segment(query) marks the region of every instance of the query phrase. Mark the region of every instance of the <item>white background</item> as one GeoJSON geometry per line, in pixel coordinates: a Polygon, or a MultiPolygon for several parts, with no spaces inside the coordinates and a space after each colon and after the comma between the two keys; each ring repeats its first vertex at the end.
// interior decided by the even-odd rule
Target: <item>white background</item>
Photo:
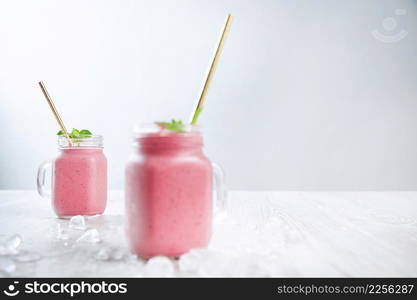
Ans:
{"type": "Polygon", "coordinates": [[[109,162],[109,180],[111,188],[122,188],[124,165],[130,151],[130,137],[133,124],[173,118],[188,120],[225,16],[230,11],[235,18],[207,99],[200,121],[204,131],[207,156],[224,166],[229,187],[234,189],[303,190],[344,190],[417,189],[417,141],[416,137],[417,89],[417,1],[362,0],[346,1],[305,0],[285,1],[262,0],[210,1],[40,1],[0,0],[0,189],[34,189],[36,169],[40,162],[53,157],[57,152],[55,133],[58,128],[36,82],[43,79],[68,127],[86,128],[105,136],[105,149],[109,162]],[[392,37],[406,29],[409,35],[395,43],[385,43],[372,36],[373,29],[392,37]],[[396,9],[406,9],[406,15],[395,15],[396,9]]]}

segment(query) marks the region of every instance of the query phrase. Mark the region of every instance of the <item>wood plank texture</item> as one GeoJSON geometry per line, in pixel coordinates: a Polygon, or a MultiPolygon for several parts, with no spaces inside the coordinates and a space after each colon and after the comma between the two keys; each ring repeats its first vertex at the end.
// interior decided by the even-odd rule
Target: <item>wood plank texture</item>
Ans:
{"type": "Polygon", "coordinates": [[[68,228],[68,220],[57,219],[53,214],[49,203],[32,191],[0,191],[0,242],[15,234],[19,234],[23,240],[21,251],[35,252],[41,254],[41,260],[23,263],[11,255],[0,256],[2,263],[13,263],[16,268],[11,272],[0,271],[0,276],[194,276],[367,276],[377,277],[417,276],[417,192],[245,192],[241,191],[229,192],[226,212],[215,214],[214,233],[209,249],[194,251],[179,259],[167,263],[161,259],[152,265],[129,254],[124,237],[123,216],[124,204],[123,193],[119,191],[110,192],[108,208],[105,215],[86,219],[88,228],[98,230],[101,239],[100,243],[80,243],[75,241],[85,232],[68,228]]]}

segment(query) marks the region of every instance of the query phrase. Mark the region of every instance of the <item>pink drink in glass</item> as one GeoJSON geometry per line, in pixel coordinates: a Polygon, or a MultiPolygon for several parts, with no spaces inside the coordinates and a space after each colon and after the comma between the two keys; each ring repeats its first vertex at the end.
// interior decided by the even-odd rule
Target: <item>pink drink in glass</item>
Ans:
{"type": "Polygon", "coordinates": [[[102,214],[105,210],[107,195],[107,162],[102,150],[93,148],[81,149],[74,148],[72,149],[62,149],[60,155],[56,158],[53,168],[52,193],[52,206],[55,212],[59,216],[90,215],[102,214]]]}
{"type": "Polygon", "coordinates": [[[38,191],[41,196],[51,198],[52,203],[52,207],[57,216],[62,217],[69,217],[77,215],[91,215],[102,214],[105,210],[107,199],[107,161],[103,151],[101,136],[94,136],[77,140],[73,139],[73,143],[69,145],[65,137],[58,138],[60,154],[51,162],[47,162],[41,165],[38,172],[38,191]],[[45,189],[45,174],[48,167],[52,167],[52,191],[50,192],[45,189]]]}
{"type": "Polygon", "coordinates": [[[126,198],[127,234],[130,248],[132,252],[146,258],[158,255],[171,256],[178,256],[194,248],[206,247],[210,241],[212,222],[212,165],[202,152],[203,139],[199,132],[181,133],[163,131],[145,134],[135,139],[134,152],[126,167],[126,198]]]}

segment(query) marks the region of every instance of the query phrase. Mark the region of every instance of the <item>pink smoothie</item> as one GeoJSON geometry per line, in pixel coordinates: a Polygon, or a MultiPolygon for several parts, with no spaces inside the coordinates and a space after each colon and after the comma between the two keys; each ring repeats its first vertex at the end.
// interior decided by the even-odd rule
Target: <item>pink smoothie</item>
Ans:
{"type": "Polygon", "coordinates": [[[105,208],[107,199],[107,161],[101,148],[75,148],[60,149],[61,152],[54,162],[53,168],[52,193],[52,206],[56,214],[61,217],[80,215],[89,215],[102,214],[105,208]]]}
{"type": "Polygon", "coordinates": [[[127,234],[131,251],[145,258],[158,255],[171,256],[178,256],[194,248],[207,247],[211,234],[212,200],[212,171],[210,162],[202,152],[202,136],[198,133],[152,133],[137,139],[137,145],[131,158],[126,167],[126,198],[127,234]]]}

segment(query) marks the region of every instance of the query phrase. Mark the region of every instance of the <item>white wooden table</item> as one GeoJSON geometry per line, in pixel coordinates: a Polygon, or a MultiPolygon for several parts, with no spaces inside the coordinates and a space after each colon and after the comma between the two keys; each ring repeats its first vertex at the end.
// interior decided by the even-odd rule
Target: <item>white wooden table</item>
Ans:
{"type": "Polygon", "coordinates": [[[213,237],[209,249],[195,250],[175,261],[160,257],[145,262],[128,253],[126,245],[123,226],[123,191],[110,192],[106,215],[87,218],[85,229],[76,229],[69,225],[69,221],[58,219],[53,214],[49,203],[41,198],[33,191],[0,191],[0,276],[80,276],[89,277],[110,276],[114,277],[131,276],[324,276],[410,276],[417,277],[417,192],[229,192],[227,214],[216,217],[213,237]],[[23,241],[19,246],[19,235],[23,241]]]}

